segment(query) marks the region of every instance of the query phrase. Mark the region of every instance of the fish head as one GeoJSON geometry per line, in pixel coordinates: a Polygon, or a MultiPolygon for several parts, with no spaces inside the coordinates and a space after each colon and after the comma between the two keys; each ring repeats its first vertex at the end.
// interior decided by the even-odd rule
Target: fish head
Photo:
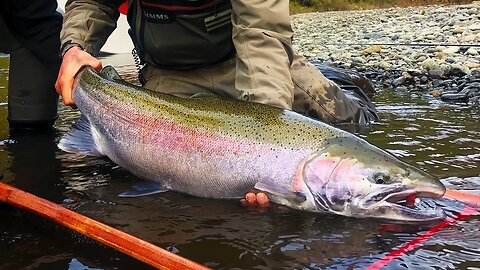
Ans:
{"type": "Polygon", "coordinates": [[[443,184],[436,178],[421,170],[401,161],[389,153],[355,136],[331,139],[326,142],[326,147],[318,151],[304,161],[300,167],[293,185],[295,192],[303,193],[310,206],[315,208],[319,211],[325,211],[347,216],[364,217],[370,217],[392,221],[405,222],[425,222],[443,219],[445,215],[442,209],[438,207],[430,200],[426,200],[422,198],[437,198],[442,197],[446,190],[443,184]]]}

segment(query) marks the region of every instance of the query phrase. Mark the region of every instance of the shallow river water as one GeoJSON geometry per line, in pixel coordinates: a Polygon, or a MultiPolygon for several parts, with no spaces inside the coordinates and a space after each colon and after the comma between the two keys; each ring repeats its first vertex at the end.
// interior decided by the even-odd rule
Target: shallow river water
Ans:
{"type": "MultiPolygon", "coordinates": [[[[171,192],[139,198],[121,198],[116,195],[131,188],[139,179],[105,158],[78,157],[62,152],[55,147],[62,134],[69,130],[71,122],[79,117],[78,112],[62,106],[56,130],[50,134],[10,136],[8,130],[6,97],[8,73],[8,57],[0,55],[0,168],[5,174],[4,180],[15,186],[153,243],[197,262],[216,269],[359,269],[367,267],[391,251],[423,234],[435,225],[397,225],[369,219],[358,219],[285,210],[274,207],[265,212],[250,211],[240,206],[239,202],[202,199],[171,192]]],[[[361,136],[412,164],[440,178],[448,187],[480,194],[480,107],[463,104],[447,104],[420,93],[396,94],[386,89],[378,93],[374,99],[383,120],[359,132],[361,136]]],[[[52,223],[0,203],[0,269],[150,269],[150,267],[52,223]]],[[[384,269],[480,269],[480,213],[436,232],[416,248],[393,260],[384,269]]],[[[112,56],[103,61],[114,65],[127,77],[134,78],[135,68],[125,56],[112,56]]],[[[451,216],[465,208],[461,203],[439,199],[439,203],[451,216]]]]}

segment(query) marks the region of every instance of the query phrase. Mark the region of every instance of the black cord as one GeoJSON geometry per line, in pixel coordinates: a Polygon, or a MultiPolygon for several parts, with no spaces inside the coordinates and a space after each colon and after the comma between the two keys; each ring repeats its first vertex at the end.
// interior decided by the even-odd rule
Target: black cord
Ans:
{"type": "Polygon", "coordinates": [[[330,43],[326,44],[321,44],[319,45],[326,46],[371,46],[375,45],[386,46],[401,46],[422,47],[429,47],[436,46],[434,47],[441,46],[450,47],[454,46],[459,47],[480,47],[480,44],[451,44],[431,43],[330,43]]]}
{"type": "Polygon", "coordinates": [[[141,60],[135,47],[132,50],[132,53],[135,64],[138,74],[138,79],[142,86],[145,85],[146,81],[143,75],[143,69],[145,66],[145,65],[141,60]]]}

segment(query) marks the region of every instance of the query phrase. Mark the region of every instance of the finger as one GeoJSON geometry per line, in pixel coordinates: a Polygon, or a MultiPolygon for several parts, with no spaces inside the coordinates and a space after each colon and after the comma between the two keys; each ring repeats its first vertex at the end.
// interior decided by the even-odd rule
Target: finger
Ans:
{"type": "Polygon", "coordinates": [[[249,205],[248,204],[246,200],[247,199],[241,199],[240,201],[241,205],[245,207],[249,205]]]}
{"type": "Polygon", "coordinates": [[[248,205],[255,205],[256,203],[256,195],[254,193],[250,192],[245,195],[245,199],[248,205]]]}
{"type": "Polygon", "coordinates": [[[64,104],[68,106],[73,105],[74,103],[72,97],[72,91],[73,83],[73,79],[64,79],[60,81],[60,89],[61,87],[59,94],[62,96],[64,104]]]}
{"type": "Polygon", "coordinates": [[[260,193],[256,194],[256,200],[258,204],[261,208],[267,208],[270,204],[269,200],[266,194],[264,193],[260,193]]]}
{"type": "Polygon", "coordinates": [[[89,61],[88,65],[90,66],[97,71],[100,72],[102,68],[102,62],[97,59],[92,57],[93,58],[89,61]]]}
{"type": "Polygon", "coordinates": [[[56,91],[59,95],[61,93],[60,89],[60,85],[59,80],[60,76],[59,78],[58,76],[54,86],[56,90],[56,91]]]}
{"type": "Polygon", "coordinates": [[[56,81],[54,86],[56,90],[57,93],[61,95],[62,91],[62,87],[64,83],[64,73],[62,68],[60,68],[56,81]]]}
{"type": "Polygon", "coordinates": [[[69,98],[69,92],[71,92],[71,89],[73,82],[69,83],[69,72],[62,65],[60,68],[55,84],[55,88],[57,92],[57,93],[61,95],[63,99],[66,106],[69,98]]]}

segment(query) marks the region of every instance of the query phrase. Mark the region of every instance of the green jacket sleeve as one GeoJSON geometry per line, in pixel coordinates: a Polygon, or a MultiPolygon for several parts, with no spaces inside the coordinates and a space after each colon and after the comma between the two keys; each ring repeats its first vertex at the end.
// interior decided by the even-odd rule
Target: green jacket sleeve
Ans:
{"type": "Polygon", "coordinates": [[[70,0],[67,1],[62,30],[60,36],[62,47],[62,55],[73,44],[77,44],[90,54],[96,55],[104,44],[115,28],[119,15],[118,7],[124,0],[70,0]]]}
{"type": "Polygon", "coordinates": [[[264,0],[260,1],[238,0],[232,0],[232,36],[237,55],[235,86],[239,93],[239,98],[291,110],[294,96],[293,92],[294,88],[290,72],[290,66],[293,58],[292,39],[293,33],[290,21],[288,0],[264,0]]]}

